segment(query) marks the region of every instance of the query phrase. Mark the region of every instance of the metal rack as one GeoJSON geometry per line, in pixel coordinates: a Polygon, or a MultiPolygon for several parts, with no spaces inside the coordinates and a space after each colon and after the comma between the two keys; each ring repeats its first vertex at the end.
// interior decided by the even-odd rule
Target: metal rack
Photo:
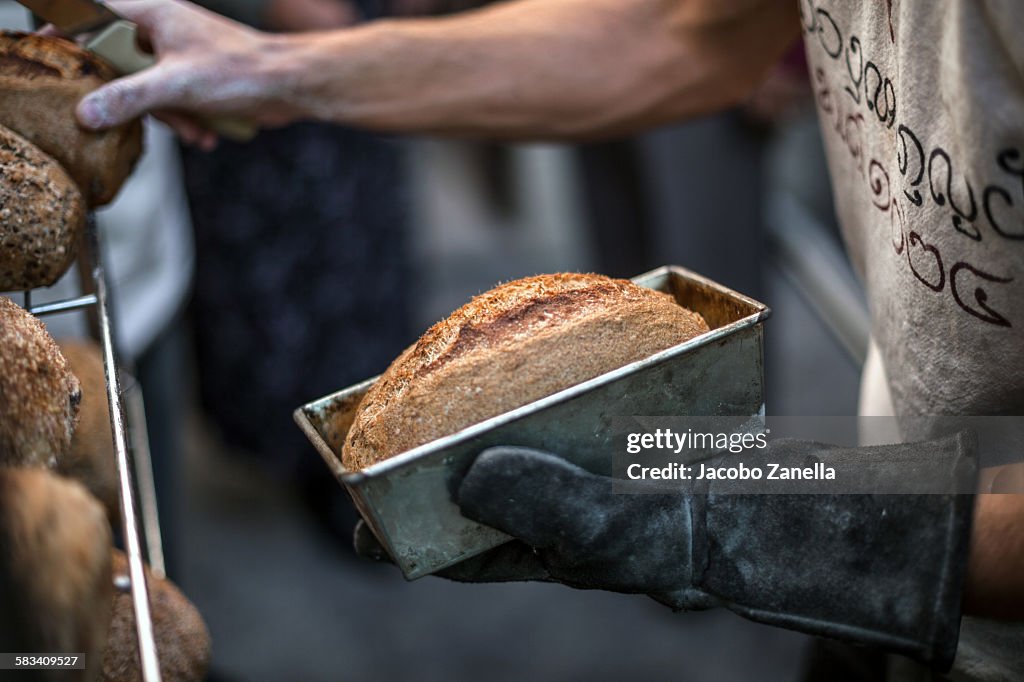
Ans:
{"type": "Polygon", "coordinates": [[[119,484],[124,548],[128,559],[130,586],[136,622],[142,678],[146,682],[159,682],[161,678],[143,559],[143,540],[146,547],[151,569],[154,574],[162,577],[165,573],[151,461],[146,432],[141,390],[133,379],[128,389],[123,391],[118,370],[118,356],[115,347],[109,284],[103,258],[100,235],[94,216],[90,213],[79,261],[82,296],[33,306],[31,290],[24,292],[24,306],[30,313],[40,316],[83,310],[94,310],[94,330],[102,349],[111,427],[119,484]]]}

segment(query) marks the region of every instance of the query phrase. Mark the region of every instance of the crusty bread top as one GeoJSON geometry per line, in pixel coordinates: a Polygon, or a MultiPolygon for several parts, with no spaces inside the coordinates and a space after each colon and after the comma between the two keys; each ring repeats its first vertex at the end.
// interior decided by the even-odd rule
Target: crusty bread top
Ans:
{"type": "Polygon", "coordinates": [[[54,341],[40,321],[6,297],[0,296],[0,466],[53,466],[70,446],[81,395],[80,386],[54,341]]]}
{"type": "Polygon", "coordinates": [[[84,227],[86,216],[85,204],[76,185],[59,164],[21,136],[0,124],[0,291],[20,290],[52,285],[68,270],[76,255],[78,241],[84,227]]]}
{"type": "Polygon", "coordinates": [[[88,205],[93,207],[109,203],[130,174],[142,150],[142,127],[140,120],[102,131],[89,131],[78,125],[74,110],[82,97],[114,78],[116,74],[112,67],[92,53],[65,39],[13,32],[0,32],[0,123],[20,134],[59,162],[78,185],[88,205]]]}
{"type": "Polygon", "coordinates": [[[532,277],[510,282],[478,296],[433,327],[397,358],[364,397],[344,444],[343,463],[350,470],[362,468],[478,422],[648,356],[709,330],[701,316],[678,305],[672,297],[628,282],[591,274],[557,274],[532,277]]]}

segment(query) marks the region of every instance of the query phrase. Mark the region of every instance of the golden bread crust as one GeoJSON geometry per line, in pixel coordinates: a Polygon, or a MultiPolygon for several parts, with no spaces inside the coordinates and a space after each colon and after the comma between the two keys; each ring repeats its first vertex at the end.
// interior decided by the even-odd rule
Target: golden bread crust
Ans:
{"type": "Polygon", "coordinates": [[[628,282],[590,274],[560,274],[536,276],[507,283],[476,297],[432,328],[396,359],[364,397],[343,447],[343,464],[350,470],[361,469],[390,457],[683,342],[709,329],[701,316],[678,305],[672,297],[628,282]]]}

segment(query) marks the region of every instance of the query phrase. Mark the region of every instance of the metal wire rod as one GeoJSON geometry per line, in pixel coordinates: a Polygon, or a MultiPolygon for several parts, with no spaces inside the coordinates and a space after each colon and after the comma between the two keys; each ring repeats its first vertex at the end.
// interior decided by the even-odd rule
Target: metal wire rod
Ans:
{"type": "Polygon", "coordinates": [[[97,300],[95,294],[88,294],[77,297],[32,306],[26,291],[26,308],[32,315],[44,315],[75,311],[89,307],[96,304],[97,300]]]}
{"type": "Polygon", "coordinates": [[[163,550],[156,491],[149,442],[143,393],[138,380],[134,379],[124,392],[130,427],[131,447],[135,478],[137,485],[147,555],[151,572],[158,577],[166,578],[165,560],[163,550]]]}
{"type": "Polygon", "coordinates": [[[103,263],[97,226],[94,217],[90,214],[87,232],[87,237],[93,260],[92,277],[99,314],[100,340],[103,352],[111,426],[120,486],[121,512],[124,531],[124,540],[129,569],[142,675],[145,682],[161,682],[161,677],[155,640],[137,520],[125,416],[123,411],[111,320],[106,275],[103,263]]]}

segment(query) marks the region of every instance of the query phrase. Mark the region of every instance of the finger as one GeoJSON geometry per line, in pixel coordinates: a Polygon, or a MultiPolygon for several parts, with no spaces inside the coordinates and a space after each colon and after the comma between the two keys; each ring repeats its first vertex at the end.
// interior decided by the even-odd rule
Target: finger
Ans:
{"type": "Polygon", "coordinates": [[[194,117],[185,113],[174,111],[162,111],[155,114],[157,118],[167,124],[188,145],[195,146],[207,151],[216,146],[217,135],[206,127],[203,123],[194,117]],[[212,139],[212,147],[207,148],[212,139]]]}
{"type": "Polygon", "coordinates": [[[392,562],[391,558],[366,523],[361,518],[356,525],[353,534],[353,547],[357,555],[368,560],[380,562],[392,562]]]}
{"type": "Polygon", "coordinates": [[[174,21],[173,13],[179,13],[186,8],[172,0],[109,0],[107,3],[112,9],[137,26],[137,38],[140,48],[152,52],[159,28],[172,25],[174,21]]]}
{"type": "Polygon", "coordinates": [[[537,548],[553,547],[565,538],[584,538],[592,536],[595,531],[594,524],[604,518],[601,512],[612,498],[611,480],[591,474],[576,466],[549,454],[524,448],[500,447],[484,451],[475,461],[458,489],[457,502],[467,517],[501,530],[537,548]]]}
{"type": "Polygon", "coordinates": [[[96,130],[117,126],[134,119],[150,110],[164,108],[174,104],[171,94],[162,84],[168,80],[164,69],[157,66],[111,82],[90,93],[79,102],[76,112],[79,122],[86,128],[96,130]]]}
{"type": "MultiPolygon", "coordinates": [[[[536,552],[530,547],[518,541],[512,541],[499,547],[440,571],[435,575],[454,581],[465,582],[549,581],[551,577],[536,552]]],[[[357,556],[371,561],[393,563],[392,559],[365,521],[361,520],[356,525],[353,535],[353,546],[357,556]]]]}
{"type": "Polygon", "coordinates": [[[207,21],[214,20],[218,23],[238,25],[219,14],[199,5],[173,0],[108,0],[107,4],[117,12],[137,25],[140,40],[154,44],[159,50],[163,38],[170,36],[179,36],[191,30],[198,30],[207,21]]]}
{"type": "Polygon", "coordinates": [[[37,35],[52,37],[66,37],[68,36],[64,33],[53,24],[46,24],[38,29],[36,32],[37,35]]]}
{"type": "Polygon", "coordinates": [[[219,143],[219,138],[217,134],[210,131],[204,131],[198,142],[198,145],[201,150],[205,152],[211,152],[215,150],[219,143]]]}
{"type": "Polygon", "coordinates": [[[552,581],[552,577],[537,552],[523,542],[511,541],[501,546],[442,570],[435,575],[458,582],[510,582],[533,581],[552,581]]]}

